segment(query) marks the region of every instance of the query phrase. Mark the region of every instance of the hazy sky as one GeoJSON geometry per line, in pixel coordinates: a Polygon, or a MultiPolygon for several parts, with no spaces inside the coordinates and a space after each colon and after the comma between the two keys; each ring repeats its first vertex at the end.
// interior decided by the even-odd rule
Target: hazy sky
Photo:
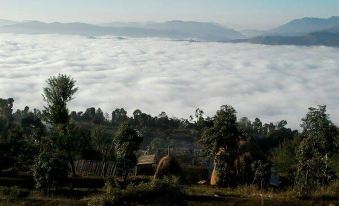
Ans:
{"type": "Polygon", "coordinates": [[[235,28],[256,28],[263,29],[270,28],[283,23],[292,19],[308,16],[321,17],[327,17],[339,15],[339,0],[0,0],[0,7],[1,9],[0,18],[4,19],[21,20],[27,20],[60,21],[64,22],[79,21],[92,23],[116,21],[161,21],[177,19],[184,20],[209,21],[226,24],[235,28]]]}

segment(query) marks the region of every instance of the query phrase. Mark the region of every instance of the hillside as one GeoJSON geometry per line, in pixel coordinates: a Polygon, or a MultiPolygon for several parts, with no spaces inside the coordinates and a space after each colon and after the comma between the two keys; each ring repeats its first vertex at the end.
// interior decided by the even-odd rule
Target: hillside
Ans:
{"type": "Polygon", "coordinates": [[[236,41],[237,42],[245,42],[258,44],[273,45],[288,45],[309,46],[315,46],[319,45],[335,47],[339,47],[339,33],[323,32],[315,32],[317,33],[313,33],[302,36],[270,36],[256,37],[251,39],[236,41]]]}
{"type": "Polygon", "coordinates": [[[16,22],[4,19],[0,19],[0,26],[3,26],[15,24],[16,22]]]}
{"type": "Polygon", "coordinates": [[[271,30],[268,31],[263,35],[268,36],[276,35],[283,36],[291,36],[306,35],[306,34],[320,31],[327,30],[334,27],[339,26],[339,17],[334,16],[326,19],[318,18],[312,18],[308,17],[291,21],[283,25],[271,30]]]}

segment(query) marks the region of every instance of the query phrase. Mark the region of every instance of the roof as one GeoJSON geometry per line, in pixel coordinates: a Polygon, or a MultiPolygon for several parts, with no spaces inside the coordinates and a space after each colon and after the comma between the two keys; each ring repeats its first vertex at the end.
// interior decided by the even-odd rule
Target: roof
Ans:
{"type": "Polygon", "coordinates": [[[156,164],[156,155],[143,155],[138,158],[138,162],[137,165],[141,165],[152,164],[156,164]]]}

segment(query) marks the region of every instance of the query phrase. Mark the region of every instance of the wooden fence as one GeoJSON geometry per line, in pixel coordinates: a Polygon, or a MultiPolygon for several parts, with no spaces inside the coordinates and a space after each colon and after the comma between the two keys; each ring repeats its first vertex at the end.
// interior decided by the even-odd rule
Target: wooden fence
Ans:
{"type": "Polygon", "coordinates": [[[105,168],[106,168],[104,172],[103,169],[104,169],[104,165],[103,163],[99,161],[83,160],[78,160],[80,161],[75,161],[75,169],[77,174],[85,176],[101,176],[105,174],[105,176],[109,176],[107,177],[113,176],[114,172],[115,163],[113,162],[107,162],[105,168]]]}

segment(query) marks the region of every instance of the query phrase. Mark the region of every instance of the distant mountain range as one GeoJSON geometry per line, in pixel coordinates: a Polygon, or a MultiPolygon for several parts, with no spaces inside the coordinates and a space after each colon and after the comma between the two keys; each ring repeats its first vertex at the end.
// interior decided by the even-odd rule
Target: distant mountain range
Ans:
{"type": "Polygon", "coordinates": [[[214,23],[192,22],[176,21],[172,21],[161,23],[134,24],[112,23],[110,24],[96,25],[81,23],[47,23],[36,21],[30,21],[1,26],[0,28],[0,32],[13,33],[45,34],[51,33],[66,34],[73,34],[93,36],[96,35],[109,35],[133,37],[162,37],[182,40],[185,39],[189,40],[214,41],[229,41],[229,40],[245,38],[241,33],[214,23]]]}
{"type": "Polygon", "coordinates": [[[324,46],[339,47],[339,33],[325,32],[314,32],[316,33],[312,33],[302,36],[264,36],[243,40],[235,40],[232,42],[244,42],[257,44],[274,45],[288,45],[309,46],[318,46],[322,45],[324,46]]]}
{"type": "Polygon", "coordinates": [[[0,26],[3,26],[15,24],[16,22],[8,20],[0,19],[0,26]]]}
{"type": "Polygon", "coordinates": [[[339,47],[339,17],[331,17],[327,19],[315,18],[306,18],[298,19],[294,20],[276,28],[262,33],[256,37],[252,37],[248,39],[242,40],[236,40],[233,42],[244,42],[260,44],[273,45],[292,45],[307,46],[322,45],[326,46],[339,47]]]}
{"type": "Polygon", "coordinates": [[[0,33],[16,33],[39,34],[71,34],[92,36],[109,35],[125,37],[155,37],[168,38],[181,41],[189,41],[193,42],[200,41],[229,42],[243,42],[273,45],[303,45],[307,46],[314,45],[322,45],[339,47],[339,17],[331,17],[326,19],[316,18],[308,18],[296,19],[276,28],[267,31],[255,30],[246,30],[239,32],[219,24],[202,22],[184,21],[169,21],[161,23],[150,22],[146,23],[140,23],[132,22],[128,23],[116,22],[100,24],[96,25],[77,22],[73,23],[46,23],[38,21],[34,21],[16,22],[8,20],[0,20],[0,33]]]}
{"type": "Polygon", "coordinates": [[[339,17],[332,17],[327,19],[317,18],[311,18],[306,18],[298,19],[288,22],[288,23],[271,30],[268,31],[263,34],[267,36],[267,35],[276,36],[276,35],[283,36],[300,36],[315,32],[323,31],[332,29],[333,28],[339,26],[339,17]]]}

